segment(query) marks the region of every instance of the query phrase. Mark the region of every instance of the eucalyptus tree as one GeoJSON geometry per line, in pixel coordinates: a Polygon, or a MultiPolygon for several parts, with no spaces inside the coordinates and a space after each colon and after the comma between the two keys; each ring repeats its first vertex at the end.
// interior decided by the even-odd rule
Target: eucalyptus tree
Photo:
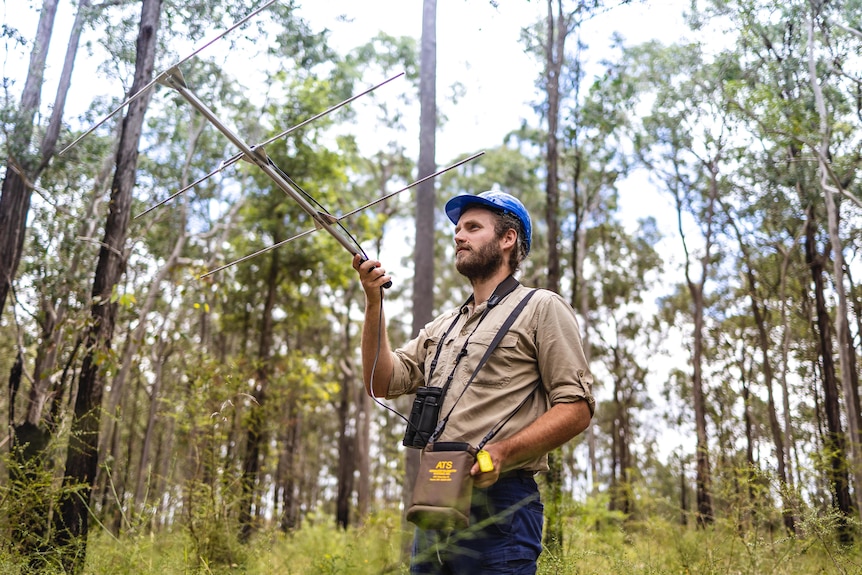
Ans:
{"type": "MultiPolygon", "coordinates": [[[[857,370],[850,359],[855,350],[849,344],[847,311],[840,303],[844,284],[842,266],[843,252],[839,229],[841,197],[855,204],[851,190],[858,161],[856,118],[844,95],[856,89],[858,72],[834,63],[843,61],[859,40],[851,35],[841,40],[832,20],[844,21],[846,5],[838,4],[822,11],[807,2],[781,4],[768,17],[758,2],[741,2],[734,4],[708,4],[718,14],[731,17],[742,33],[739,48],[745,63],[744,75],[730,90],[735,111],[765,143],[765,157],[779,167],[777,185],[798,210],[797,217],[803,222],[800,234],[794,228],[790,235],[798,236],[811,280],[803,297],[812,298],[816,343],[826,425],[822,451],[834,505],[845,516],[852,512],[846,454],[853,449],[853,428],[858,425],[857,370]],[[851,438],[844,435],[839,394],[839,378],[843,385],[851,438]],[[831,314],[828,271],[830,261],[839,309],[831,314]],[[836,370],[834,352],[836,340],[842,369],[836,370]]],[[[848,537],[848,531],[842,528],[842,537],[848,537]]]]}
{"type": "MultiPolygon", "coordinates": [[[[853,474],[856,484],[855,494],[857,514],[862,514],[862,431],[862,414],[860,408],[858,369],[855,350],[851,342],[845,283],[843,243],[839,230],[840,210],[839,198],[844,194],[855,202],[857,209],[862,207],[862,199],[845,190],[855,180],[855,170],[860,161],[857,145],[852,146],[850,164],[833,168],[833,152],[840,147],[844,138],[836,135],[836,124],[846,112],[844,107],[830,102],[832,109],[828,111],[822,85],[827,85],[835,71],[821,76],[817,65],[822,57],[818,53],[814,27],[818,25],[827,45],[826,56],[830,58],[844,57],[848,49],[830,41],[829,10],[825,7],[812,5],[808,20],[807,43],[809,80],[818,116],[817,144],[809,143],[816,154],[819,172],[819,184],[823,194],[827,215],[827,228],[832,250],[833,284],[836,296],[835,325],[844,401],[849,431],[848,441],[853,474]]],[[[862,35],[852,38],[856,45],[862,39],[862,35]]],[[[860,78],[850,77],[855,80],[857,90],[860,78]]]]}
{"type": "Polygon", "coordinates": [[[22,93],[20,105],[14,115],[10,137],[6,140],[6,169],[0,195],[0,315],[3,310],[19,264],[24,243],[27,216],[30,206],[33,184],[38,178],[38,159],[33,157],[30,149],[34,126],[34,118],[39,110],[44,73],[58,4],[58,0],[43,0],[29,62],[28,72],[22,93]]]}
{"type": "MultiPolygon", "coordinates": [[[[61,496],[56,514],[54,539],[61,551],[61,560],[65,568],[75,574],[81,571],[86,553],[86,540],[89,529],[89,500],[97,468],[100,413],[104,384],[100,371],[101,355],[110,349],[117,305],[111,301],[113,292],[123,272],[125,244],[137,163],[138,143],[142,132],[148,97],[143,97],[131,103],[124,117],[116,159],[116,170],[113,177],[110,208],[93,284],[91,313],[93,322],[85,337],[85,353],[79,377],[63,484],[70,490],[61,496]],[[72,493],[71,487],[81,485],[80,492],[72,493]]],[[[143,0],[136,54],[135,78],[132,84],[132,95],[141,90],[151,81],[155,59],[157,33],[161,12],[161,0],[143,0]]]]}
{"type": "MultiPolygon", "coordinates": [[[[437,46],[437,0],[422,0],[422,36],[420,42],[420,75],[419,90],[420,112],[420,145],[417,169],[417,180],[435,172],[436,160],[437,100],[436,81],[437,46]]],[[[417,334],[422,327],[433,318],[434,266],[434,238],[435,182],[431,180],[419,185],[416,192],[416,225],[413,290],[413,335],[417,334]]],[[[407,487],[405,501],[408,501],[413,488],[407,487]]],[[[418,459],[412,464],[418,466],[418,459]]]]}
{"type": "MultiPolygon", "coordinates": [[[[437,0],[422,0],[422,31],[420,43],[420,80],[419,99],[420,103],[419,156],[417,166],[417,180],[432,173],[436,165],[436,134],[438,122],[437,79],[437,0]]],[[[412,336],[417,335],[422,327],[433,319],[432,303],[434,299],[434,242],[435,182],[430,180],[418,185],[416,192],[414,263],[414,274],[412,284],[412,336]]],[[[419,463],[419,453],[409,448],[405,454],[406,479],[403,492],[403,510],[407,509],[412,498],[415,478],[419,463]]],[[[402,558],[408,557],[412,539],[412,528],[402,519],[402,558]]]]}
{"type": "Polygon", "coordinates": [[[630,232],[610,214],[606,219],[590,231],[591,254],[596,268],[594,280],[590,285],[588,301],[593,314],[605,320],[594,324],[596,344],[592,362],[604,362],[612,384],[612,398],[607,413],[598,413],[598,421],[605,422],[607,434],[611,441],[609,490],[610,494],[610,508],[630,515],[634,509],[634,485],[641,467],[634,457],[640,409],[648,405],[647,382],[650,369],[648,356],[656,348],[655,334],[651,332],[644,297],[651,289],[663,262],[656,249],[662,235],[652,217],[639,220],[637,230],[630,232]]]}
{"type": "MultiPolygon", "coordinates": [[[[790,214],[778,212],[771,193],[749,204],[745,202],[734,209],[725,201],[720,202],[738,242],[741,270],[745,280],[740,289],[749,299],[750,310],[756,332],[756,346],[760,354],[760,368],[762,375],[762,383],[767,393],[766,412],[774,448],[777,478],[782,486],[780,493],[783,501],[782,513],[786,530],[795,534],[797,521],[795,510],[792,469],[788,446],[790,429],[782,428],[776,398],[776,364],[782,365],[786,374],[786,358],[782,359],[776,348],[781,349],[773,339],[773,335],[783,326],[786,338],[790,331],[785,321],[779,323],[775,308],[786,310],[786,290],[775,288],[786,283],[788,260],[782,253],[780,246],[785,246],[789,238],[780,228],[794,219],[785,220],[790,214]],[[760,234],[755,233],[758,228],[764,233],[760,234]],[[760,248],[756,254],[752,247],[760,248]],[[775,217],[783,218],[776,223],[775,217]],[[744,231],[743,224],[750,228],[744,231]]],[[[786,403],[783,407],[785,416],[789,416],[788,390],[785,377],[781,390],[786,403]]],[[[762,170],[756,170],[756,178],[762,178],[762,170]]]]}
{"type": "Polygon", "coordinates": [[[730,171],[731,153],[731,131],[725,119],[721,89],[722,83],[734,69],[732,56],[722,56],[711,62],[705,59],[701,46],[694,44],[664,48],[655,42],[630,50],[627,56],[637,63],[641,81],[656,95],[649,114],[643,118],[643,136],[637,143],[639,157],[673,200],[676,210],[678,232],[684,257],[684,280],[691,299],[690,319],[692,323],[692,394],[697,442],[696,451],[697,473],[697,520],[702,527],[714,521],[710,451],[707,426],[707,390],[703,375],[708,283],[718,261],[717,242],[723,225],[718,201],[726,184],[722,171],[730,171]],[[692,229],[699,232],[696,245],[690,238],[692,229]]]}

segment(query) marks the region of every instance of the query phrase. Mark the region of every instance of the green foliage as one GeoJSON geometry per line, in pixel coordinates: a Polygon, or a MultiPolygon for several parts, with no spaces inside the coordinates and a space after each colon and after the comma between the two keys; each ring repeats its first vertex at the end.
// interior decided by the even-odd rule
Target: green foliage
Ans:
{"type": "Polygon", "coordinates": [[[686,574],[713,575],[732,573],[748,574],[773,573],[777,575],[806,574],[856,573],[862,566],[857,557],[859,548],[842,548],[829,539],[787,537],[780,531],[755,532],[739,530],[736,525],[722,522],[706,530],[683,527],[658,518],[599,527],[586,519],[576,521],[567,535],[568,547],[563,557],[542,556],[539,573],[560,575],[653,574],[686,574]]]}
{"type": "MultiPolygon", "coordinates": [[[[735,523],[722,521],[707,530],[684,527],[658,517],[628,522],[619,514],[606,512],[607,498],[600,496],[569,508],[565,534],[566,548],[559,556],[543,552],[539,564],[538,575],[710,575],[771,573],[777,575],[844,575],[862,572],[860,545],[841,547],[833,539],[835,516],[812,514],[803,521],[805,535],[790,538],[780,530],[753,531],[741,529],[735,523]]],[[[177,531],[115,539],[102,533],[91,538],[88,559],[84,572],[88,575],[224,575],[235,573],[246,575],[282,574],[293,575],[406,573],[408,568],[400,563],[400,521],[395,511],[372,514],[362,526],[341,530],[327,516],[309,515],[303,528],[288,534],[278,531],[260,532],[231,563],[200,560],[194,556],[195,546],[187,533],[177,531]]],[[[0,572],[12,575],[29,575],[27,568],[5,551],[0,551],[0,572]]]]}
{"type": "MultiPolygon", "coordinates": [[[[55,490],[52,486],[53,478],[51,469],[45,465],[44,452],[46,445],[33,445],[29,443],[24,447],[13,449],[11,453],[4,455],[1,471],[9,474],[5,481],[0,482],[0,551],[12,557],[26,557],[27,553],[37,552],[44,549],[47,542],[49,514],[55,490]]],[[[27,441],[20,438],[23,433],[19,432],[19,441],[27,441]]]]}

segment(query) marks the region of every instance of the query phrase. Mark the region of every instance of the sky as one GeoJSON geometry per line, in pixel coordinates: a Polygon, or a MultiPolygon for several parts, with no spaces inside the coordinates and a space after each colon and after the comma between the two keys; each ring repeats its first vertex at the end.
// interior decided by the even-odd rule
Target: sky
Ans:
{"type": "MultiPolygon", "coordinates": [[[[448,121],[437,132],[436,164],[444,167],[457,156],[500,145],[506,133],[518,127],[525,118],[536,124],[532,104],[540,98],[535,85],[542,66],[525,53],[519,39],[521,29],[545,17],[546,3],[538,0],[498,0],[496,8],[488,0],[437,0],[437,88],[439,108],[448,121]],[[466,90],[456,106],[446,99],[451,84],[459,81],[466,90]]],[[[421,37],[423,0],[301,0],[300,14],[308,20],[313,30],[328,29],[331,46],[342,54],[383,32],[395,36],[421,37]]],[[[610,48],[614,34],[620,34],[628,45],[655,39],[670,43],[686,32],[682,16],[689,3],[685,0],[650,0],[612,8],[588,21],[581,29],[582,39],[588,46],[585,56],[588,75],[601,73],[601,60],[612,56],[610,48]]],[[[674,229],[669,202],[649,183],[644,174],[636,174],[621,185],[622,219],[631,225],[644,214],[656,215],[663,229],[674,229]]],[[[96,70],[100,58],[81,52],[78,59],[67,109],[71,118],[87,109],[94,94],[118,96],[123,90],[96,70]]],[[[51,44],[43,98],[43,109],[53,100],[70,26],[74,17],[72,0],[60,0],[54,39],[51,44]]],[[[369,254],[385,261],[396,282],[409,282],[410,272],[400,264],[412,242],[413,230],[389,230],[382,254],[369,254]]],[[[26,38],[35,36],[37,0],[4,0],[0,12],[0,24],[18,28],[26,38]]],[[[25,76],[29,46],[18,47],[7,41],[0,44],[0,74],[17,79],[19,92],[25,76]]],[[[413,156],[418,158],[418,124],[413,131],[405,132],[402,143],[413,156]]],[[[183,57],[196,46],[171,48],[183,57]]],[[[367,87],[385,78],[367,78],[367,87]]],[[[407,90],[395,84],[380,90],[407,90]]]]}
{"type": "MultiPolygon", "coordinates": [[[[535,86],[542,65],[525,53],[519,38],[522,29],[545,17],[548,4],[539,0],[498,0],[496,8],[487,0],[437,0],[437,83],[438,105],[446,121],[437,132],[437,166],[447,166],[455,157],[500,145],[506,133],[518,127],[525,118],[537,124],[532,104],[541,98],[535,86]],[[464,93],[455,106],[446,96],[455,82],[463,84],[464,93]]],[[[383,32],[395,36],[421,37],[423,0],[299,0],[299,12],[315,30],[328,29],[330,45],[342,54],[383,32]]],[[[628,45],[656,39],[671,43],[687,31],[682,16],[688,5],[687,0],[637,0],[602,12],[581,26],[581,40],[588,46],[584,56],[588,76],[602,73],[601,60],[614,56],[610,49],[614,34],[622,35],[628,45]]],[[[97,70],[102,57],[80,50],[65,117],[74,118],[86,110],[95,95],[118,97],[124,88],[97,70]]],[[[671,204],[640,174],[635,174],[621,185],[622,219],[630,226],[647,213],[666,221],[671,204]]],[[[74,11],[74,0],[60,0],[42,98],[45,114],[54,95],[74,11]]],[[[0,25],[15,27],[28,39],[34,37],[40,0],[3,0],[0,10],[0,25]]],[[[11,96],[17,100],[26,72],[30,46],[19,46],[0,39],[0,74],[16,79],[11,96]]],[[[237,81],[253,87],[251,70],[247,70],[248,58],[227,56],[225,66],[238,66],[237,81]]],[[[412,156],[418,158],[418,118],[400,141],[412,156]]],[[[394,93],[409,89],[401,80],[380,88],[377,93],[394,93]]],[[[170,47],[181,58],[205,42],[195,45],[170,47]]],[[[393,268],[399,265],[402,253],[382,254],[393,268]]],[[[404,246],[412,243],[412,232],[404,229],[405,241],[392,241],[389,246],[404,246]]],[[[208,48],[204,55],[225,49],[226,43],[221,41],[208,48]]],[[[366,78],[365,86],[376,84],[385,78],[366,78]]],[[[361,133],[373,135],[376,127],[371,125],[361,133]]],[[[159,87],[156,98],[168,89],[159,87]]],[[[398,270],[403,279],[409,270],[398,270]]],[[[673,223],[661,227],[673,229],[673,223]]]]}
{"type": "MultiPolygon", "coordinates": [[[[537,0],[500,0],[494,8],[488,0],[438,0],[437,5],[437,47],[438,101],[448,120],[437,135],[437,160],[441,165],[464,152],[499,145],[505,133],[519,125],[522,118],[534,116],[530,104],[538,98],[535,87],[539,65],[524,53],[519,38],[521,28],[543,18],[546,4],[537,0]],[[451,85],[456,82],[463,84],[466,92],[456,107],[445,101],[451,85]]],[[[382,31],[394,36],[421,37],[422,0],[309,0],[300,2],[299,13],[306,18],[314,29],[329,28],[331,46],[344,52],[363,43],[382,31]]],[[[589,46],[587,57],[598,72],[598,62],[607,55],[612,35],[620,32],[631,44],[657,38],[674,39],[683,28],[681,15],[686,5],[685,0],[650,0],[611,9],[587,22],[582,28],[582,37],[589,46]]],[[[68,30],[74,17],[72,0],[60,0],[55,33],[50,49],[43,102],[51,102],[62,63],[68,30]]],[[[95,70],[100,58],[80,52],[68,108],[71,114],[78,114],[89,105],[93,84],[80,82],[81,76],[110,88],[110,82],[95,70]]],[[[0,23],[18,28],[27,39],[35,35],[37,0],[4,0],[0,12],[0,23]]],[[[23,82],[30,47],[12,47],[8,41],[0,46],[0,73],[23,82]]],[[[369,78],[367,84],[371,85],[383,79],[369,78]]],[[[418,132],[412,139],[418,144],[418,132]]]]}
{"type": "MultiPolygon", "coordinates": [[[[440,165],[465,152],[499,145],[504,135],[519,125],[522,118],[533,118],[531,103],[538,99],[535,83],[541,66],[525,53],[519,37],[522,28],[545,17],[546,3],[538,0],[501,0],[495,9],[488,0],[438,0],[437,5],[437,87],[439,104],[448,121],[441,128],[437,136],[437,158],[440,165]],[[444,99],[454,81],[464,84],[467,91],[456,107],[448,104],[444,99]]],[[[309,2],[300,10],[312,23],[332,30],[330,38],[334,46],[345,51],[363,42],[378,32],[421,38],[422,0],[329,0],[325,2],[309,2]]],[[[590,47],[586,55],[598,73],[600,60],[608,56],[612,35],[617,31],[633,44],[658,37],[673,38],[683,29],[681,14],[687,3],[679,0],[652,0],[609,10],[584,25],[581,35],[590,47]]]]}

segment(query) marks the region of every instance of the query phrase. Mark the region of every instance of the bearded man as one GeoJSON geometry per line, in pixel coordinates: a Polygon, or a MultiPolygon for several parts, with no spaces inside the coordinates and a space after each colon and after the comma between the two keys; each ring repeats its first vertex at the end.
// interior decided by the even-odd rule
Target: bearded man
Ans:
{"type": "Polygon", "coordinates": [[[461,442],[481,448],[490,462],[476,461],[470,470],[473,485],[469,527],[457,531],[416,528],[410,572],[452,574],[535,574],[542,547],[543,509],[534,475],[548,470],[547,453],[585,431],[593,414],[592,377],[587,364],[575,314],[567,302],[554,292],[522,286],[513,277],[530,251],[532,225],[528,211],[516,197],[494,189],[475,195],[458,195],[447,202],[445,212],[454,225],[455,267],[471,284],[472,294],[461,307],[448,311],[427,324],[415,338],[393,352],[388,341],[382,307],[384,285],[391,280],[380,262],[355,256],[353,263],[367,297],[361,347],[365,387],[370,396],[390,398],[434,389],[441,398],[438,421],[430,442],[461,442]]]}

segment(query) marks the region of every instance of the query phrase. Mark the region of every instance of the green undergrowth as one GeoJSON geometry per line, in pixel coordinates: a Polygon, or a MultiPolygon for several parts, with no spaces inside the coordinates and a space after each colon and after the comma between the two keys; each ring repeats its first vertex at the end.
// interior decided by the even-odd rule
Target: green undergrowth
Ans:
{"type": "MultiPolygon", "coordinates": [[[[831,538],[829,521],[826,517],[804,525],[805,537],[789,537],[771,530],[746,529],[719,522],[707,529],[683,527],[655,517],[642,521],[623,520],[620,516],[582,508],[576,509],[564,532],[564,552],[559,555],[546,551],[540,560],[539,575],[602,575],[659,574],[678,575],[747,574],[862,575],[862,545],[841,546],[831,538]]],[[[231,553],[203,557],[196,551],[201,549],[186,531],[114,538],[103,533],[94,534],[89,543],[85,575],[218,575],[237,574],[252,575],[401,574],[408,572],[400,560],[400,529],[398,517],[393,513],[373,515],[362,527],[339,530],[329,519],[307,520],[301,529],[289,534],[274,530],[260,533],[245,545],[233,544],[231,553]]],[[[0,574],[27,575],[32,571],[0,552],[0,574]]]]}
{"type": "Polygon", "coordinates": [[[832,541],[825,541],[815,537],[801,538],[765,533],[761,534],[741,533],[731,527],[715,526],[704,530],[686,529],[658,520],[631,522],[617,528],[597,530],[578,526],[566,533],[568,539],[564,555],[559,558],[545,552],[539,573],[561,575],[587,575],[628,574],[651,575],[759,575],[763,574],[790,575],[862,574],[862,545],[843,547],[832,541]]]}

